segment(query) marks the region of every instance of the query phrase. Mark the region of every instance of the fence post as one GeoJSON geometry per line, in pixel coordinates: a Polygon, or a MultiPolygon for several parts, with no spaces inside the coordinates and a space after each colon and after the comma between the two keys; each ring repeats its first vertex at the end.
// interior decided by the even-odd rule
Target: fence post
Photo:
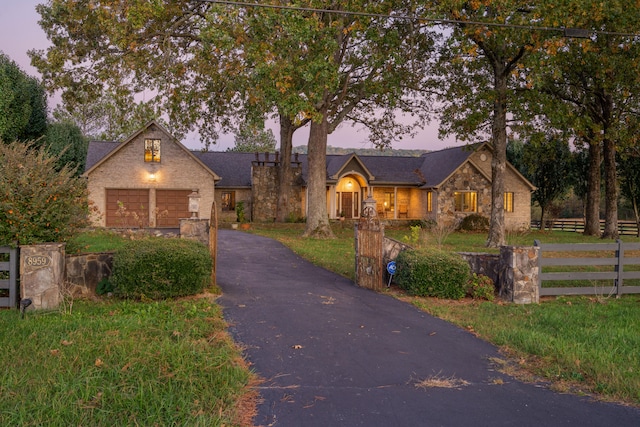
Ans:
{"type": "Polygon", "coordinates": [[[618,247],[616,254],[617,258],[616,269],[617,274],[616,283],[616,297],[619,298],[622,294],[623,279],[624,263],[624,248],[622,240],[618,239],[617,241],[618,247]]]}

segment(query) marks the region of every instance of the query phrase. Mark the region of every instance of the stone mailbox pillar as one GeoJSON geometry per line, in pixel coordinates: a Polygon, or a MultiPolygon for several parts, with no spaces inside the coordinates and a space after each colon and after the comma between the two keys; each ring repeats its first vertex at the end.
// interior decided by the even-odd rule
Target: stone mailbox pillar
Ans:
{"type": "Polygon", "coordinates": [[[56,309],[60,303],[61,291],[64,285],[65,255],[65,243],[48,243],[44,244],[20,246],[20,295],[22,299],[31,299],[33,309],[56,309]]]}

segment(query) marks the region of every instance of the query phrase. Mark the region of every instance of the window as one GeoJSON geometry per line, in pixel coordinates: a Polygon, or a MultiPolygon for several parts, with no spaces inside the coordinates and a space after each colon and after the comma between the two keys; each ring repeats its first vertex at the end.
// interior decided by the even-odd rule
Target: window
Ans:
{"type": "Polygon", "coordinates": [[[387,192],[385,193],[384,204],[384,210],[388,212],[393,212],[395,209],[395,194],[392,192],[387,192]]]}
{"type": "Polygon", "coordinates": [[[455,208],[455,212],[477,212],[477,192],[454,192],[455,208]]]}
{"type": "Polygon", "coordinates": [[[504,208],[505,212],[514,212],[514,193],[512,192],[505,192],[504,195],[504,208]]]}
{"type": "Polygon", "coordinates": [[[222,209],[222,211],[233,211],[235,208],[235,192],[231,191],[223,191],[221,194],[222,201],[221,205],[222,209]]]}
{"type": "Polygon", "coordinates": [[[431,212],[433,211],[432,202],[432,197],[433,193],[434,192],[430,191],[428,192],[427,193],[427,212],[431,212]]]}
{"type": "Polygon", "coordinates": [[[145,145],[144,162],[160,162],[160,151],[161,139],[145,139],[145,145]]]}

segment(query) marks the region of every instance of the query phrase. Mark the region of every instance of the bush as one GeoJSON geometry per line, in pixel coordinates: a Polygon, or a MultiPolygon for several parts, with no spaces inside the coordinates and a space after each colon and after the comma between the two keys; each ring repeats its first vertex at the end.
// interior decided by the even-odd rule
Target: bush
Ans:
{"type": "Polygon", "coordinates": [[[202,243],[181,239],[149,238],[142,240],[136,240],[128,242],[114,253],[113,273],[111,280],[115,295],[122,298],[139,299],[145,298],[154,299],[161,299],[191,295],[199,293],[209,286],[212,266],[211,258],[208,249],[202,243]]]}
{"type": "Polygon", "coordinates": [[[470,296],[474,299],[482,299],[492,301],[495,299],[495,285],[493,280],[489,277],[485,275],[473,273],[471,279],[470,277],[467,293],[470,296]]]}
{"type": "Polygon", "coordinates": [[[475,232],[488,231],[489,229],[489,219],[479,214],[472,214],[463,218],[459,226],[459,230],[464,231],[471,231],[475,232]]]}
{"type": "Polygon", "coordinates": [[[465,296],[470,276],[469,264],[458,255],[433,249],[425,250],[410,250],[402,251],[397,258],[397,272],[394,281],[411,295],[420,296],[427,296],[451,299],[460,299],[465,296]]]}
{"type": "Polygon", "coordinates": [[[0,142],[0,245],[15,244],[25,245],[49,242],[66,242],[82,227],[87,226],[88,204],[86,193],[86,184],[83,179],[74,177],[74,170],[67,167],[56,170],[57,157],[52,157],[43,148],[37,149],[30,145],[17,142],[6,144],[0,142]]]}

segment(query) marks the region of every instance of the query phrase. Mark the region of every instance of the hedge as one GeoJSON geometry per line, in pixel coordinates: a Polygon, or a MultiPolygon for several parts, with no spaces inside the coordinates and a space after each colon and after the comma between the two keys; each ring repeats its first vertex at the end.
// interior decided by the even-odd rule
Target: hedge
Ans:
{"type": "Polygon", "coordinates": [[[471,273],[468,263],[458,255],[434,249],[422,249],[418,250],[406,250],[401,252],[396,259],[397,269],[395,280],[398,286],[412,295],[434,297],[450,299],[460,299],[465,297],[471,273]]]}
{"type": "Polygon", "coordinates": [[[140,299],[142,298],[161,299],[191,295],[200,293],[210,285],[212,263],[210,255],[206,246],[198,242],[182,239],[151,238],[147,239],[130,241],[114,253],[113,272],[111,280],[115,295],[122,298],[140,299]]]}

